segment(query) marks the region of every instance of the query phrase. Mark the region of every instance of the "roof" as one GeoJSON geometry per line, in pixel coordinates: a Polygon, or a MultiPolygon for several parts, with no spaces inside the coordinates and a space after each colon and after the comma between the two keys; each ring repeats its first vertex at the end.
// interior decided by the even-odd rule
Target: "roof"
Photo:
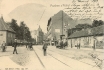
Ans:
{"type": "Polygon", "coordinates": [[[40,26],[40,24],[38,30],[38,31],[42,31],[42,30],[40,26]]]}
{"type": "Polygon", "coordinates": [[[48,21],[47,27],[48,26],[50,25],[50,22],[52,22],[52,24],[57,24],[59,22],[67,25],[68,24],[70,25],[66,28],[68,28],[72,27],[70,28],[75,27],[76,23],[75,22],[69,15],[64,12],[65,11],[60,10],[60,11],[52,16],[48,21]],[[63,21],[62,22],[62,20],[63,20],[63,21]]]}
{"type": "Polygon", "coordinates": [[[100,26],[94,27],[92,28],[79,31],[75,32],[68,37],[69,38],[75,38],[82,37],[91,36],[104,34],[104,29],[103,31],[104,25],[102,25],[100,26]]]}
{"type": "Polygon", "coordinates": [[[51,17],[48,21],[47,27],[48,26],[49,26],[51,21],[51,17]]]}
{"type": "Polygon", "coordinates": [[[0,31],[7,31],[14,32],[15,34],[15,32],[10,26],[6,24],[2,16],[0,19],[0,31]]]}

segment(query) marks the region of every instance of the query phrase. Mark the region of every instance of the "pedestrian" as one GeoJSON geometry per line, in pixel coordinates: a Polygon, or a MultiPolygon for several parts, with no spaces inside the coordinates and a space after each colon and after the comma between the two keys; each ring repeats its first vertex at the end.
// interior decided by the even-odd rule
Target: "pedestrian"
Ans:
{"type": "Polygon", "coordinates": [[[33,50],[32,42],[30,42],[30,50],[33,50]]]}
{"type": "Polygon", "coordinates": [[[47,50],[47,44],[44,40],[43,49],[44,56],[46,56],[47,50]]]}
{"type": "Polygon", "coordinates": [[[58,41],[56,41],[56,48],[60,47],[59,46],[58,41]]]}
{"type": "Polygon", "coordinates": [[[5,52],[6,50],[6,45],[5,41],[3,41],[2,46],[2,51],[5,52]]]}
{"type": "Polygon", "coordinates": [[[27,51],[29,49],[30,51],[30,42],[28,42],[27,51]]]}
{"type": "Polygon", "coordinates": [[[13,44],[14,50],[13,51],[13,55],[16,51],[16,54],[18,54],[17,51],[16,47],[17,49],[17,43],[16,38],[13,44]]]}
{"type": "Polygon", "coordinates": [[[64,50],[66,46],[67,48],[67,41],[65,41],[63,46],[64,50]]]}
{"type": "Polygon", "coordinates": [[[26,45],[26,49],[28,45],[28,44],[27,42],[26,45]]]}
{"type": "Polygon", "coordinates": [[[61,50],[63,47],[63,40],[61,40],[60,45],[61,50]]]}

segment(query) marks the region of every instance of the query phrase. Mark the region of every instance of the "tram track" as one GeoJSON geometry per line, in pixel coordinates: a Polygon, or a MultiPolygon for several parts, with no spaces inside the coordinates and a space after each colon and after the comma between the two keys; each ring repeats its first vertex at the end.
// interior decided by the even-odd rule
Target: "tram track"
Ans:
{"type": "MultiPolygon", "coordinates": [[[[55,53],[56,52],[56,53],[69,58],[74,59],[64,54],[61,54],[61,53],[51,50],[47,49],[50,51],[55,53]]],[[[77,61],[84,63],[93,67],[94,66],[96,66],[91,64],[78,60],[77,61]]],[[[74,60],[76,60],[75,58],[74,60]]],[[[67,54],[68,54],[68,53],[67,52],[67,54]]]]}
{"type": "Polygon", "coordinates": [[[44,69],[45,67],[45,66],[40,58],[36,52],[34,48],[33,50],[37,57],[39,61],[43,67],[44,69]]]}
{"type": "MultiPolygon", "coordinates": [[[[49,53],[47,53],[47,54],[59,62],[63,64],[68,67],[72,68],[72,67],[58,59],[51,54],[49,53]]],[[[42,49],[36,48],[38,49],[42,51],[42,49]]]]}
{"type": "Polygon", "coordinates": [[[56,57],[52,56],[52,54],[46,53],[58,61],[67,66],[70,67],[70,66],[63,62],[57,59],[56,57]]]}
{"type": "MultiPolygon", "coordinates": [[[[72,59],[75,60],[77,59],[74,59],[64,54],[59,53],[62,51],[57,52],[49,49],[48,50],[50,51],[58,54],[72,59]]],[[[69,67],[70,67],[70,66],[56,58],[57,57],[52,56],[52,54],[48,53],[46,53],[55,59],[59,61],[69,67]]],[[[76,61],[78,61],[91,66],[94,67],[95,65],[90,64],[79,60],[76,61]]],[[[37,48],[40,50],[42,49],[37,48]]],[[[68,53],[67,52],[67,54],[68,54],[68,53]]]]}

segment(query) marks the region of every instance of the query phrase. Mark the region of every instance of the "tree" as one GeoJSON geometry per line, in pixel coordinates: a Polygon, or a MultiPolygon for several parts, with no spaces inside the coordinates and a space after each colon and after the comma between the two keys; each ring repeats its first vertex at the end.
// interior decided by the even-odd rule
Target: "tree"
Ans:
{"type": "Polygon", "coordinates": [[[33,38],[31,38],[31,34],[29,30],[29,29],[24,22],[25,21],[20,22],[20,26],[18,25],[16,20],[14,19],[12,19],[10,23],[10,27],[16,32],[16,38],[22,40],[26,40],[30,39],[29,40],[33,38]]]}
{"type": "Polygon", "coordinates": [[[83,29],[81,28],[70,28],[72,29],[68,29],[68,36],[69,36],[73,33],[77,31],[79,31],[83,29]]]}
{"type": "Polygon", "coordinates": [[[23,21],[21,22],[20,23],[20,39],[23,40],[24,40],[24,30],[25,32],[24,28],[25,30],[25,25],[23,21]]]}
{"type": "Polygon", "coordinates": [[[75,26],[75,28],[68,29],[68,36],[69,36],[73,33],[77,31],[79,31],[83,29],[91,28],[92,26],[86,23],[87,24],[79,24],[75,26]]]}
{"type": "Polygon", "coordinates": [[[74,27],[78,28],[83,29],[89,28],[93,27],[92,26],[86,23],[87,24],[79,24],[74,27]]]}
{"type": "Polygon", "coordinates": [[[17,23],[17,20],[13,19],[12,19],[10,23],[10,27],[16,32],[16,38],[19,38],[19,27],[17,23]]]}
{"type": "Polygon", "coordinates": [[[20,27],[21,39],[23,40],[27,40],[29,39],[27,38],[32,39],[31,37],[31,34],[29,30],[29,29],[23,21],[20,23],[20,27]]]}
{"type": "Polygon", "coordinates": [[[95,27],[102,25],[104,25],[104,21],[100,20],[99,21],[97,20],[93,20],[92,26],[95,27]]]}

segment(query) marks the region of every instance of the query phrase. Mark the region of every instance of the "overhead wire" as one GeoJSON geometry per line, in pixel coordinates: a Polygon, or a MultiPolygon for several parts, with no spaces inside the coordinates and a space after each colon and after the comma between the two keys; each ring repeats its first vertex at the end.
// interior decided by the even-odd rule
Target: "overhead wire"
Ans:
{"type": "MultiPolygon", "coordinates": [[[[46,9],[44,9],[44,10],[38,22],[41,22],[40,21],[42,18],[46,9]]],[[[40,23],[36,24],[38,25],[40,23]]]]}

